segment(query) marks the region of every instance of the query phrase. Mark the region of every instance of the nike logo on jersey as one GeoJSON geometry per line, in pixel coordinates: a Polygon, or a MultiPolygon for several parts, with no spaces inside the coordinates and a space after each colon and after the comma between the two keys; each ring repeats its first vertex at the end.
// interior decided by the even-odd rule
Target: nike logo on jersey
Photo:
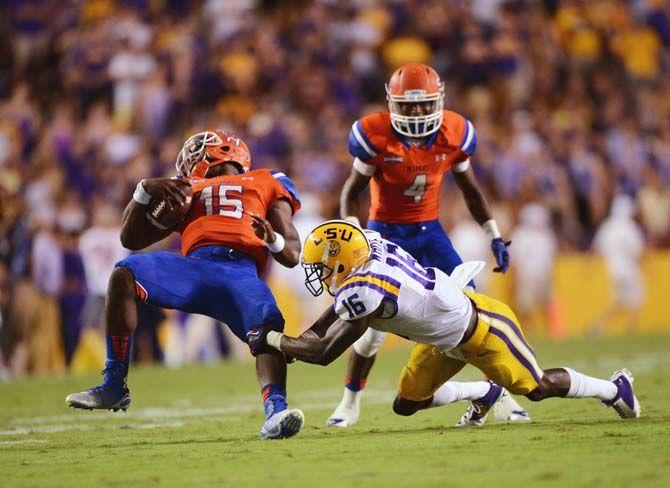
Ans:
{"type": "Polygon", "coordinates": [[[403,161],[403,157],[394,155],[392,156],[384,156],[383,159],[384,162],[399,163],[403,161]]]}

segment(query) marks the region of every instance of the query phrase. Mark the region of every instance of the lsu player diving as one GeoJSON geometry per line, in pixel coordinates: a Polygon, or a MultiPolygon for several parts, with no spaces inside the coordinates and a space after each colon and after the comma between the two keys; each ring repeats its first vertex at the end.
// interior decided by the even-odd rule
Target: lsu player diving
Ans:
{"type": "MultiPolygon", "coordinates": [[[[406,249],[424,266],[436,267],[449,275],[462,261],[438,220],[440,190],[444,174],[451,171],[472,216],[485,230],[491,239],[491,247],[497,263],[494,271],[506,273],[510,259],[507,247],[492,216],[486,199],[478,186],[470,165],[470,158],[476,149],[477,137],[473,123],[456,112],[444,110],[444,86],[435,70],[425,64],[411,63],[402,66],[394,72],[386,88],[389,112],[370,114],[355,122],[349,134],[349,150],[354,159],[352,171],[343,188],[340,207],[341,218],[359,224],[357,196],[369,185],[371,205],[367,228],[379,232],[382,236],[406,249]]],[[[358,423],[361,395],[379,348],[387,333],[371,329],[353,346],[350,356],[343,397],[340,403],[327,421],[327,426],[348,427],[358,423]]],[[[496,417],[508,420],[531,420],[526,411],[510,396],[496,406],[496,417]]]]}
{"type": "MultiPolygon", "coordinates": [[[[300,248],[299,236],[291,221],[293,215],[300,207],[300,200],[293,182],[281,172],[264,169],[252,170],[249,149],[239,137],[225,131],[213,130],[192,135],[184,144],[176,161],[178,178],[145,179],[141,181],[124,212],[121,239],[126,248],[140,250],[166,237],[174,231],[181,235],[181,254],[161,251],[132,255],[118,263],[110,278],[105,310],[107,353],[102,384],[83,392],[67,395],[66,402],[69,406],[84,409],[126,410],[132,401],[126,381],[133,335],[136,328],[136,298],[159,307],[207,315],[227,324],[239,339],[247,343],[247,332],[259,327],[283,331],[284,319],[269,288],[260,278],[269,253],[282,265],[292,267],[298,263],[300,248]],[[161,223],[155,219],[151,204],[157,200],[172,208],[183,208],[192,193],[190,207],[183,218],[161,223]]],[[[263,440],[291,437],[299,432],[304,422],[303,412],[288,409],[286,398],[286,360],[283,354],[269,348],[256,353],[256,371],[263,398],[266,420],[259,434],[263,440]]]]}
{"type": "Polygon", "coordinates": [[[306,239],[301,260],[306,276],[305,286],[316,296],[326,290],[335,297],[334,305],[324,312],[314,325],[297,338],[289,337],[280,332],[262,330],[250,344],[251,352],[264,350],[268,345],[296,359],[325,366],[338,357],[370,328],[403,336],[417,343],[401,373],[393,410],[400,415],[411,415],[419,410],[468,399],[471,405],[456,426],[483,425],[490,409],[507,391],[538,401],[552,397],[597,398],[615,410],[622,419],[640,417],[640,405],[634,394],[632,373],[625,369],[615,371],[609,381],[588,376],[569,368],[542,369],[513,312],[506,304],[482,294],[463,290],[464,285],[484,266],[483,262],[464,263],[455,270],[453,277],[436,268],[424,267],[400,246],[346,221],[327,221],[313,230],[306,239]],[[460,383],[448,381],[467,364],[475,365],[490,381],[460,383]]]}

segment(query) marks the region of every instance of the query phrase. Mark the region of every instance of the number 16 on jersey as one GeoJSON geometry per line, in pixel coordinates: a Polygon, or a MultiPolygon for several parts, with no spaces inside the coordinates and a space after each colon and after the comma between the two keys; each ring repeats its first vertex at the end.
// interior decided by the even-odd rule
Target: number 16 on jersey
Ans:
{"type": "Polygon", "coordinates": [[[367,310],[363,302],[355,300],[359,298],[359,296],[356,292],[344,300],[343,299],[342,303],[349,314],[350,319],[351,318],[362,314],[367,310]]]}

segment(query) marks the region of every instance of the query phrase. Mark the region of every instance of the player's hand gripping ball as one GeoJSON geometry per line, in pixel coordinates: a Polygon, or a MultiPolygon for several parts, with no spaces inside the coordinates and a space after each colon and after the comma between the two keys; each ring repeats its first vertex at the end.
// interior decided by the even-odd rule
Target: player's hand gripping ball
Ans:
{"type": "Polygon", "coordinates": [[[160,229],[168,229],[173,227],[183,219],[190,209],[192,198],[192,188],[189,182],[183,179],[161,178],[149,179],[144,181],[144,188],[152,197],[147,210],[147,218],[152,224],[160,229]]]}

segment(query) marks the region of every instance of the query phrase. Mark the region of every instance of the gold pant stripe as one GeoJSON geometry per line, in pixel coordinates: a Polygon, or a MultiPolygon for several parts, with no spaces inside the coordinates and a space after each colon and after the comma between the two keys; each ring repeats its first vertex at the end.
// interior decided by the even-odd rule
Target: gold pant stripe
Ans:
{"type": "Polygon", "coordinates": [[[489,331],[503,340],[507,345],[511,352],[525,368],[529,370],[538,383],[544,374],[542,369],[538,365],[534,354],[507,324],[500,320],[480,314],[479,318],[489,324],[489,331]]]}

